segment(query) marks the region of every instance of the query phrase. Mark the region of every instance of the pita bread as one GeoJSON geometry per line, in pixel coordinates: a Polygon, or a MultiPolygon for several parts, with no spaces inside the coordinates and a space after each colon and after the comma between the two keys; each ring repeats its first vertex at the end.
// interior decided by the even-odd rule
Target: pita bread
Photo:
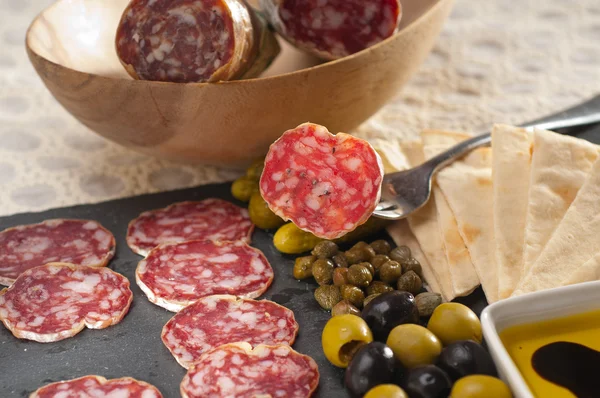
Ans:
{"type": "Polygon", "coordinates": [[[536,130],[534,134],[534,152],[532,158],[530,183],[524,242],[523,267],[523,276],[530,270],[568,209],[585,180],[598,156],[598,147],[584,140],[543,130],[536,130]]]}
{"type": "Polygon", "coordinates": [[[562,285],[568,285],[591,281],[600,280],[600,253],[596,253],[593,257],[573,272],[562,285]]]}
{"type": "Polygon", "coordinates": [[[574,200],[535,263],[521,281],[513,294],[515,296],[530,292],[562,286],[569,277],[596,254],[600,252],[600,188],[600,161],[595,161],[590,174],[582,186],[574,200]]]}
{"type": "MultiPolygon", "coordinates": [[[[438,172],[436,180],[456,219],[461,237],[465,243],[487,299],[491,303],[497,300],[498,293],[497,272],[494,253],[493,200],[492,177],[491,173],[492,156],[490,148],[483,148],[472,152],[438,172]]],[[[424,141],[434,135],[436,142],[448,141],[453,137],[457,137],[456,133],[436,131],[427,131],[422,134],[424,141]]]]}
{"type": "Polygon", "coordinates": [[[520,280],[523,266],[523,248],[528,205],[528,198],[532,144],[532,134],[523,129],[505,125],[495,125],[492,130],[492,154],[493,202],[495,249],[495,255],[498,271],[498,299],[506,298],[510,296],[520,280]]]}

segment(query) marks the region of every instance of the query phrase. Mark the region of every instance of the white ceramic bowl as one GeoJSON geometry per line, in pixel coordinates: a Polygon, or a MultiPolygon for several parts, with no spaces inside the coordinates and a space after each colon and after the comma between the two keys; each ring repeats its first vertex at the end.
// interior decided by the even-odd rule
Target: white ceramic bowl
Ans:
{"type": "Polygon", "coordinates": [[[534,397],[523,377],[504,346],[499,336],[502,331],[509,327],[528,323],[532,323],[574,315],[600,309],[600,281],[589,282],[542,291],[508,299],[497,302],[485,308],[481,315],[481,319],[484,336],[501,378],[507,382],[516,398],[530,398],[534,397]]]}

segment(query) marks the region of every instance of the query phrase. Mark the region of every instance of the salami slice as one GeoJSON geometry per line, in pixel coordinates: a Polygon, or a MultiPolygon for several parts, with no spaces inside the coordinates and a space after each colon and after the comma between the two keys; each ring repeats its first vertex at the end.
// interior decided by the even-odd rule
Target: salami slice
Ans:
{"type": "Polygon", "coordinates": [[[317,365],[312,358],[298,353],[286,345],[258,345],[253,350],[249,343],[233,343],[218,347],[206,353],[189,369],[180,386],[180,391],[183,398],[192,398],[209,397],[216,398],[234,397],[238,398],[265,397],[305,398],[311,396],[319,384],[319,374],[317,365]]]}
{"type": "Polygon", "coordinates": [[[188,82],[211,82],[241,78],[257,77],[270,63],[279,52],[278,43],[262,18],[255,14],[242,0],[132,0],[124,11],[116,33],[116,47],[118,56],[129,74],[136,79],[187,83],[188,82]]]}
{"type": "Polygon", "coordinates": [[[98,268],[62,263],[51,263],[27,270],[19,276],[12,286],[0,291],[0,319],[15,337],[42,342],[54,342],[76,335],[85,327],[93,329],[101,329],[119,323],[128,311],[133,297],[127,278],[107,268],[98,268]]]}
{"type": "Polygon", "coordinates": [[[402,13],[400,0],[261,0],[261,5],[271,23],[282,36],[292,44],[301,49],[326,60],[341,58],[367,48],[382,41],[397,32],[402,13]]]}
{"type": "Polygon", "coordinates": [[[127,243],[132,250],[141,255],[147,255],[150,250],[161,244],[180,242],[190,240],[240,241],[249,242],[253,229],[253,225],[246,210],[226,201],[219,199],[206,199],[198,202],[187,201],[173,204],[165,208],[144,212],[137,218],[130,222],[127,235],[127,243]]]}
{"type": "Polygon", "coordinates": [[[0,232],[0,284],[9,285],[23,272],[31,268],[51,262],[64,262],[98,267],[105,266],[114,255],[115,251],[115,240],[113,235],[96,221],[68,219],[52,219],[36,224],[17,226],[0,232]]]}
{"type": "Polygon", "coordinates": [[[40,388],[31,394],[29,398],[117,398],[161,398],[163,397],[159,390],[151,384],[128,377],[108,380],[101,376],[91,375],[71,380],[52,383],[40,388]]]}
{"type": "Polygon", "coordinates": [[[383,165],[380,157],[367,141],[342,133],[331,135],[325,127],[309,123],[304,123],[296,128],[285,132],[269,149],[260,181],[260,192],[271,210],[285,220],[290,220],[299,228],[326,239],[335,239],[353,230],[368,219],[379,202],[383,177],[383,165]]]}
{"type": "Polygon", "coordinates": [[[162,331],[162,341],[183,368],[188,368],[199,359],[202,354],[214,348],[228,343],[241,342],[246,342],[254,346],[261,344],[273,345],[282,344],[293,344],[299,328],[292,311],[285,307],[271,301],[265,300],[240,299],[230,295],[216,295],[205,297],[186,307],[176,314],[164,327],[162,331]]]}
{"type": "Polygon", "coordinates": [[[270,285],[274,276],[273,270],[262,252],[242,242],[219,242],[197,240],[163,245],[151,251],[147,257],[139,263],[136,272],[136,281],[151,302],[170,311],[176,312],[203,297],[218,294],[229,294],[245,298],[254,298],[260,296],[270,285]]]}

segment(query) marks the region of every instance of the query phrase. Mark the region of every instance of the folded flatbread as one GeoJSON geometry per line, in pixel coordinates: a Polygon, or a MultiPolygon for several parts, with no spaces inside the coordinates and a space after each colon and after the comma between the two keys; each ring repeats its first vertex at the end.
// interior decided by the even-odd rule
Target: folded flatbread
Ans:
{"type": "Polygon", "coordinates": [[[495,125],[492,130],[492,158],[494,230],[495,248],[495,255],[498,271],[498,299],[503,299],[510,296],[520,280],[523,266],[523,248],[528,205],[531,156],[532,158],[532,134],[523,129],[505,125],[495,125]]]}

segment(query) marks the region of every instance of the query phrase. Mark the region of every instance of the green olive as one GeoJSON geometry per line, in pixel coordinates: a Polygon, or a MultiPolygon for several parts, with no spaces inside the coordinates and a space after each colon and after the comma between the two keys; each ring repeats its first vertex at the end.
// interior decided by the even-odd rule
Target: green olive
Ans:
{"type": "Polygon", "coordinates": [[[348,276],[348,280],[350,284],[360,287],[367,287],[373,281],[373,276],[368,268],[363,265],[359,264],[354,265],[350,266],[347,276],[348,276]]]}
{"type": "Polygon", "coordinates": [[[381,384],[376,386],[371,389],[365,394],[363,398],[409,398],[406,392],[400,387],[394,384],[381,384]]]}
{"type": "Polygon", "coordinates": [[[322,239],[317,237],[310,233],[302,230],[292,223],[287,223],[279,228],[274,235],[273,240],[274,245],[278,251],[288,254],[297,254],[312,250],[318,242],[322,241],[322,239]]]}
{"type": "Polygon", "coordinates": [[[425,365],[434,364],[441,353],[442,349],[442,345],[439,339],[430,331],[426,328],[415,324],[404,324],[395,327],[390,333],[386,343],[392,350],[397,360],[405,367],[410,369],[425,365]]]}
{"type": "Polygon", "coordinates": [[[430,317],[435,309],[442,303],[442,298],[439,293],[427,292],[423,292],[415,296],[415,301],[418,310],[421,317],[430,317]]]}
{"type": "Polygon", "coordinates": [[[510,389],[503,381],[495,377],[484,375],[470,375],[461,378],[454,383],[449,398],[511,398],[512,396],[510,389]]]}
{"type": "Polygon", "coordinates": [[[314,296],[316,300],[323,309],[327,310],[331,310],[336,304],[342,300],[340,290],[337,286],[329,285],[318,286],[314,293],[314,296]]]}
{"type": "Polygon", "coordinates": [[[258,228],[265,229],[272,229],[277,228],[284,224],[284,221],[271,210],[259,192],[254,192],[251,196],[248,208],[249,215],[251,220],[258,228]]]}
{"type": "Polygon", "coordinates": [[[384,282],[380,281],[374,281],[366,288],[367,295],[371,295],[384,293],[393,291],[394,289],[390,286],[384,282]]]}
{"type": "Polygon", "coordinates": [[[351,314],[360,316],[360,310],[353,305],[348,301],[347,300],[343,300],[339,302],[332,308],[332,313],[331,311],[332,316],[336,316],[346,314],[351,314]]]}
{"type": "Polygon", "coordinates": [[[402,274],[402,267],[397,261],[391,260],[382,265],[379,270],[379,276],[382,281],[388,283],[395,283],[399,279],[402,274]]]}
{"type": "Polygon", "coordinates": [[[369,303],[372,300],[380,295],[380,293],[377,293],[369,295],[364,299],[363,303],[363,307],[366,307],[369,303]]]}
{"type": "Polygon", "coordinates": [[[445,303],[440,305],[434,310],[428,323],[427,328],[439,338],[445,346],[454,342],[465,340],[472,340],[481,344],[482,338],[482,330],[480,321],[474,312],[469,308],[464,305],[457,303],[445,303]]]}
{"type": "Polygon", "coordinates": [[[389,254],[391,250],[391,246],[390,245],[387,241],[382,239],[383,240],[377,240],[371,243],[370,246],[372,247],[376,254],[381,255],[387,255],[389,254]]]}
{"type": "Polygon", "coordinates": [[[260,158],[260,159],[255,160],[248,168],[246,172],[246,177],[253,180],[257,181],[260,179],[262,172],[264,168],[264,158],[260,158]]]}
{"type": "Polygon", "coordinates": [[[318,259],[313,262],[312,267],[312,273],[315,280],[319,285],[326,285],[331,284],[333,277],[334,264],[331,260],[325,259],[318,259]]]}
{"type": "Polygon", "coordinates": [[[402,263],[410,259],[411,257],[411,249],[406,246],[400,246],[395,248],[390,252],[389,257],[393,260],[402,263]]]}
{"type": "Polygon", "coordinates": [[[334,365],[343,368],[348,366],[353,355],[360,347],[373,341],[372,333],[364,320],[358,316],[350,314],[346,314],[333,317],[328,321],[323,330],[322,335],[322,348],[327,359],[334,365]]]}
{"type": "Polygon", "coordinates": [[[401,262],[403,274],[409,271],[413,271],[414,272],[422,279],[423,279],[422,268],[420,262],[413,258],[411,258],[405,262],[401,262]]]}
{"type": "Polygon", "coordinates": [[[311,255],[311,256],[298,257],[295,261],[293,271],[293,277],[299,280],[306,279],[313,276],[312,271],[312,267],[313,263],[316,259],[316,257],[311,255]]]}
{"type": "Polygon", "coordinates": [[[347,268],[349,265],[344,253],[338,253],[332,257],[332,261],[333,261],[336,267],[338,267],[347,268]]]}
{"type": "Polygon", "coordinates": [[[370,262],[374,268],[376,273],[377,275],[380,269],[383,264],[390,260],[390,258],[386,255],[382,254],[378,254],[372,258],[370,262]]]}
{"type": "Polygon", "coordinates": [[[421,291],[422,287],[422,281],[420,277],[413,271],[409,271],[401,276],[400,277],[397,282],[397,290],[410,292],[411,294],[416,295],[421,291]]]}
{"type": "Polygon", "coordinates": [[[233,181],[231,188],[231,192],[234,197],[239,200],[243,202],[248,202],[253,194],[259,190],[259,186],[257,180],[252,180],[245,176],[243,176],[233,181]]]}
{"type": "Polygon", "coordinates": [[[314,248],[311,253],[321,259],[331,258],[339,252],[339,248],[338,248],[337,244],[331,241],[324,240],[316,244],[314,248]]]}
{"type": "Polygon", "coordinates": [[[359,288],[349,284],[340,286],[340,290],[342,299],[346,300],[358,308],[360,308],[363,306],[363,302],[365,297],[363,291],[359,288]]]}
{"type": "Polygon", "coordinates": [[[348,268],[335,268],[333,271],[333,284],[336,286],[341,286],[349,283],[347,273],[348,275],[348,268]]]}
{"type": "Polygon", "coordinates": [[[370,262],[362,262],[357,265],[359,265],[363,266],[368,269],[372,276],[374,277],[375,275],[375,270],[373,266],[370,262]]]}

